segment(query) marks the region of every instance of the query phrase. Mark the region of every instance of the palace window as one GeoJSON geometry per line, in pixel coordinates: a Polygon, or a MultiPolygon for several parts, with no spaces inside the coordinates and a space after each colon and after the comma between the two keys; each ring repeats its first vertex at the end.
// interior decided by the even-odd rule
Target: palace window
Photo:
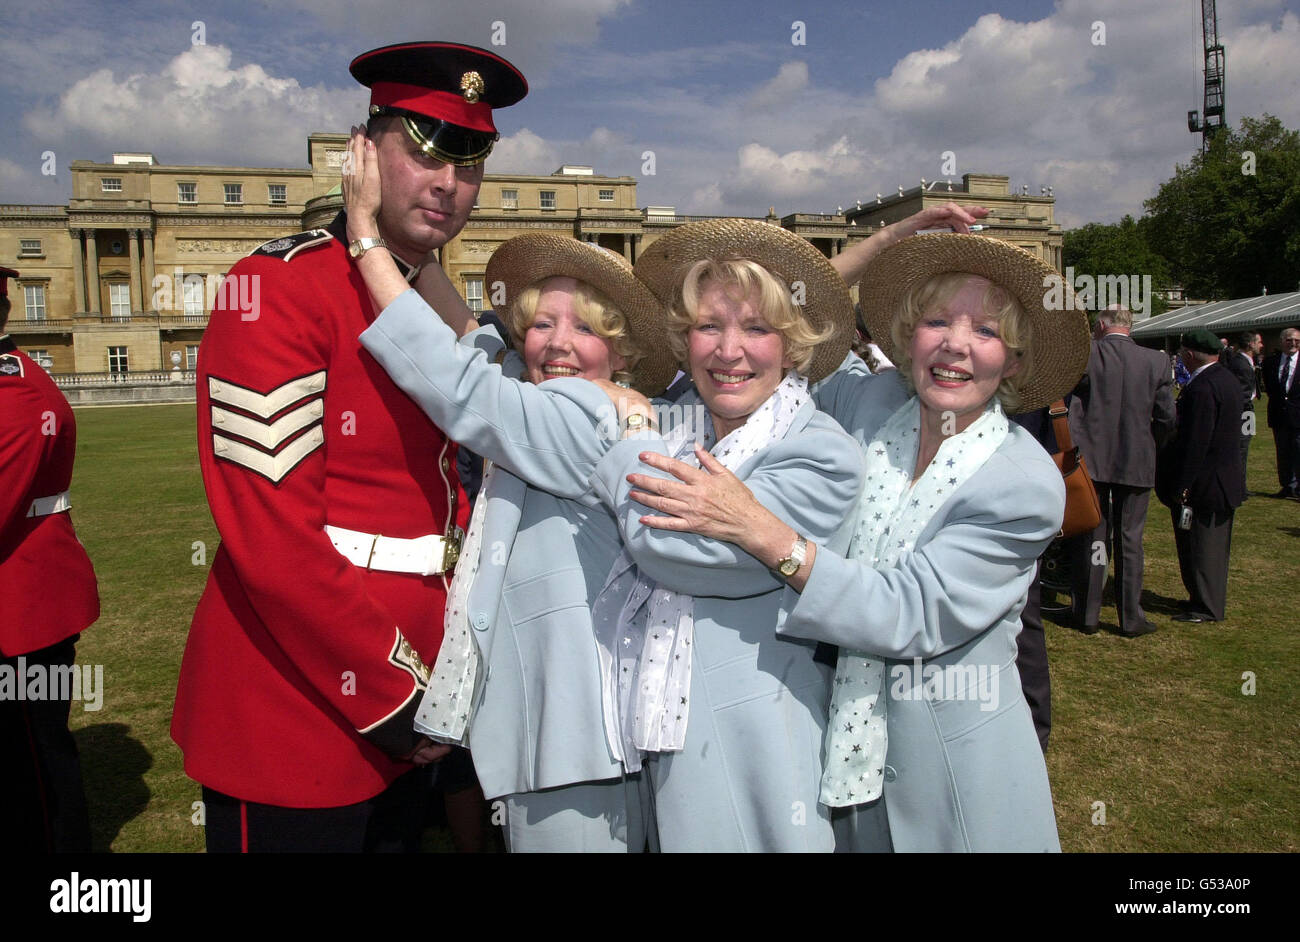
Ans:
{"type": "Polygon", "coordinates": [[[198,344],[187,344],[185,347],[185,369],[188,371],[194,371],[197,366],[197,361],[199,346],[198,344]]]}
{"type": "Polygon", "coordinates": [[[122,178],[116,177],[106,177],[101,179],[101,188],[102,192],[122,192],[123,188],[122,182],[122,178]]]}
{"type": "Polygon", "coordinates": [[[270,205],[285,205],[287,202],[287,195],[286,184],[268,184],[268,194],[270,205]]]}
{"type": "Polygon", "coordinates": [[[482,278],[465,278],[465,296],[467,305],[471,311],[478,313],[484,311],[483,298],[483,291],[484,283],[482,278]]]}
{"type": "Polygon", "coordinates": [[[18,257],[43,257],[42,241],[38,239],[20,239],[18,257]]]}
{"type": "Polygon", "coordinates": [[[518,189],[502,189],[501,194],[501,208],[504,210],[518,210],[518,189]]]}
{"type": "Polygon", "coordinates": [[[129,284],[125,283],[109,284],[109,293],[111,317],[113,321],[124,322],[129,322],[131,313],[130,304],[130,293],[129,284]]]}
{"type": "Polygon", "coordinates": [[[108,350],[109,371],[112,373],[124,373],[128,372],[128,355],[126,346],[112,346],[107,348],[108,350]]]}
{"type": "Polygon", "coordinates": [[[598,192],[598,197],[600,201],[606,202],[610,202],[614,201],[614,189],[610,188],[608,189],[600,189],[598,192]]]}
{"type": "Polygon", "coordinates": [[[224,201],[226,205],[242,205],[243,201],[242,196],[242,184],[238,183],[227,183],[223,184],[224,192],[224,201]]]}
{"type": "Polygon", "coordinates": [[[540,208],[545,211],[554,211],[556,208],[556,191],[548,190],[541,190],[539,194],[540,198],[540,208]]]}
{"type": "Polygon", "coordinates": [[[27,355],[35,362],[40,365],[48,371],[52,366],[52,358],[50,357],[48,349],[31,349],[26,351],[27,355]]]}
{"type": "Polygon", "coordinates": [[[26,315],[27,321],[46,321],[46,289],[44,285],[27,284],[23,286],[26,315]]]}
{"type": "Polygon", "coordinates": [[[186,204],[190,205],[197,204],[197,184],[194,182],[182,182],[177,184],[178,192],[177,201],[181,204],[186,204]]]}
{"type": "Polygon", "coordinates": [[[184,316],[188,319],[197,318],[201,320],[205,312],[204,277],[199,274],[187,274],[183,280],[183,308],[184,316]]]}

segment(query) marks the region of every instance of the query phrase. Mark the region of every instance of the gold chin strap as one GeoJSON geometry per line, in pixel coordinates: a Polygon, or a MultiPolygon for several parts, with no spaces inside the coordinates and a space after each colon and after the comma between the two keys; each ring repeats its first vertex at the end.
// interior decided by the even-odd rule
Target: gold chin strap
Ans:
{"type": "Polygon", "coordinates": [[[489,141],[486,147],[476,154],[467,157],[451,155],[436,147],[433,142],[425,139],[419,132],[414,122],[406,116],[402,116],[401,121],[406,132],[424,154],[440,161],[461,167],[470,167],[484,162],[491,151],[495,141],[489,141]]]}

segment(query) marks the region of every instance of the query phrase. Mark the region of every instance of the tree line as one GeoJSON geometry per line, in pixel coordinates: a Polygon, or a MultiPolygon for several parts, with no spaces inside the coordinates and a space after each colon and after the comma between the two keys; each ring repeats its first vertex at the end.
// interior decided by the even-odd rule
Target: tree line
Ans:
{"type": "MultiPolygon", "coordinates": [[[[1300,291],[1300,133],[1284,127],[1277,117],[1266,114],[1258,118],[1245,117],[1237,129],[1224,129],[1186,165],[1177,165],[1173,177],[1161,184],[1156,195],[1144,202],[1145,215],[1135,221],[1129,214],[1116,224],[1090,224],[1064,232],[1063,265],[1094,277],[1118,273],[1149,273],[1157,289],[1181,284],[1188,298],[1219,300],[1300,291]]],[[[1162,313],[1166,305],[1157,297],[1150,314],[1162,313]]]]}

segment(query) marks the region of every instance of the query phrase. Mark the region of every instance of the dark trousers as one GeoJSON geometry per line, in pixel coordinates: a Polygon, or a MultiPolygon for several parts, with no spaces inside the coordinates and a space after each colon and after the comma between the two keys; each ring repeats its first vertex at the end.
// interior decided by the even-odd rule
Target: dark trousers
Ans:
{"type": "Polygon", "coordinates": [[[1102,596],[1106,581],[1109,561],[1113,561],[1115,572],[1115,601],[1120,631],[1135,631],[1145,623],[1145,615],[1140,603],[1144,568],[1143,536],[1151,489],[1097,481],[1095,485],[1102,512],[1102,520],[1092,533],[1077,537],[1071,562],[1073,611],[1076,624],[1096,625],[1099,621],[1102,596]]]}
{"type": "MultiPolygon", "coordinates": [[[[1248,482],[1249,475],[1248,468],[1248,457],[1254,429],[1253,422],[1250,428],[1251,435],[1243,431],[1241,446],[1241,452],[1243,472],[1243,480],[1248,482]]],[[[1243,414],[1243,428],[1247,414],[1253,415],[1252,406],[1248,403],[1243,414]]],[[[1247,482],[1247,493],[1249,490],[1249,486],[1247,482]]]]}
{"type": "Polygon", "coordinates": [[[1017,638],[1018,653],[1016,663],[1024,695],[1029,707],[1041,748],[1046,752],[1051,724],[1050,696],[1051,690],[1044,628],[1041,617],[1041,573],[1042,563],[1040,559],[1036,566],[1035,576],[1028,591],[1027,601],[1021,617],[1022,629],[1017,638]]]}
{"type": "Polygon", "coordinates": [[[1170,508],[1181,577],[1189,597],[1188,610],[1221,621],[1225,616],[1231,536],[1234,511],[1216,512],[1194,509],[1191,529],[1183,530],[1177,527],[1180,508],[1170,508]]]}
{"type": "Polygon", "coordinates": [[[1300,428],[1283,421],[1273,428],[1279,484],[1281,489],[1289,491],[1294,495],[1300,494],[1300,428]]]}
{"type": "Polygon", "coordinates": [[[202,792],[206,826],[206,848],[209,853],[267,853],[290,852],[323,853],[395,853],[418,852],[430,779],[428,769],[414,769],[392,782],[387,789],[370,799],[350,805],[324,808],[291,808],[244,801],[203,786],[202,792]]]}
{"type": "MultiPolygon", "coordinates": [[[[50,699],[29,700],[6,696],[0,699],[0,849],[28,853],[90,852],[91,845],[88,815],[77,745],[68,727],[70,701],[50,699]]],[[[37,665],[49,675],[49,668],[74,665],[77,634],[57,644],[22,655],[26,674],[37,665]]],[[[0,663],[15,673],[15,682],[26,685],[23,677],[17,675],[18,657],[4,657],[0,663]]]]}

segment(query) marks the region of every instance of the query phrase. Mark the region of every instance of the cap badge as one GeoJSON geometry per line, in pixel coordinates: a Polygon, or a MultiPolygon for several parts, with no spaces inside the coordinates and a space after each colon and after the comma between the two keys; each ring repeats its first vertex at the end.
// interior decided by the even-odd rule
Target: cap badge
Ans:
{"type": "Polygon", "coordinates": [[[463,74],[460,82],[460,86],[464,99],[471,104],[477,103],[485,88],[485,84],[480,74],[476,71],[470,71],[463,74]]]}

